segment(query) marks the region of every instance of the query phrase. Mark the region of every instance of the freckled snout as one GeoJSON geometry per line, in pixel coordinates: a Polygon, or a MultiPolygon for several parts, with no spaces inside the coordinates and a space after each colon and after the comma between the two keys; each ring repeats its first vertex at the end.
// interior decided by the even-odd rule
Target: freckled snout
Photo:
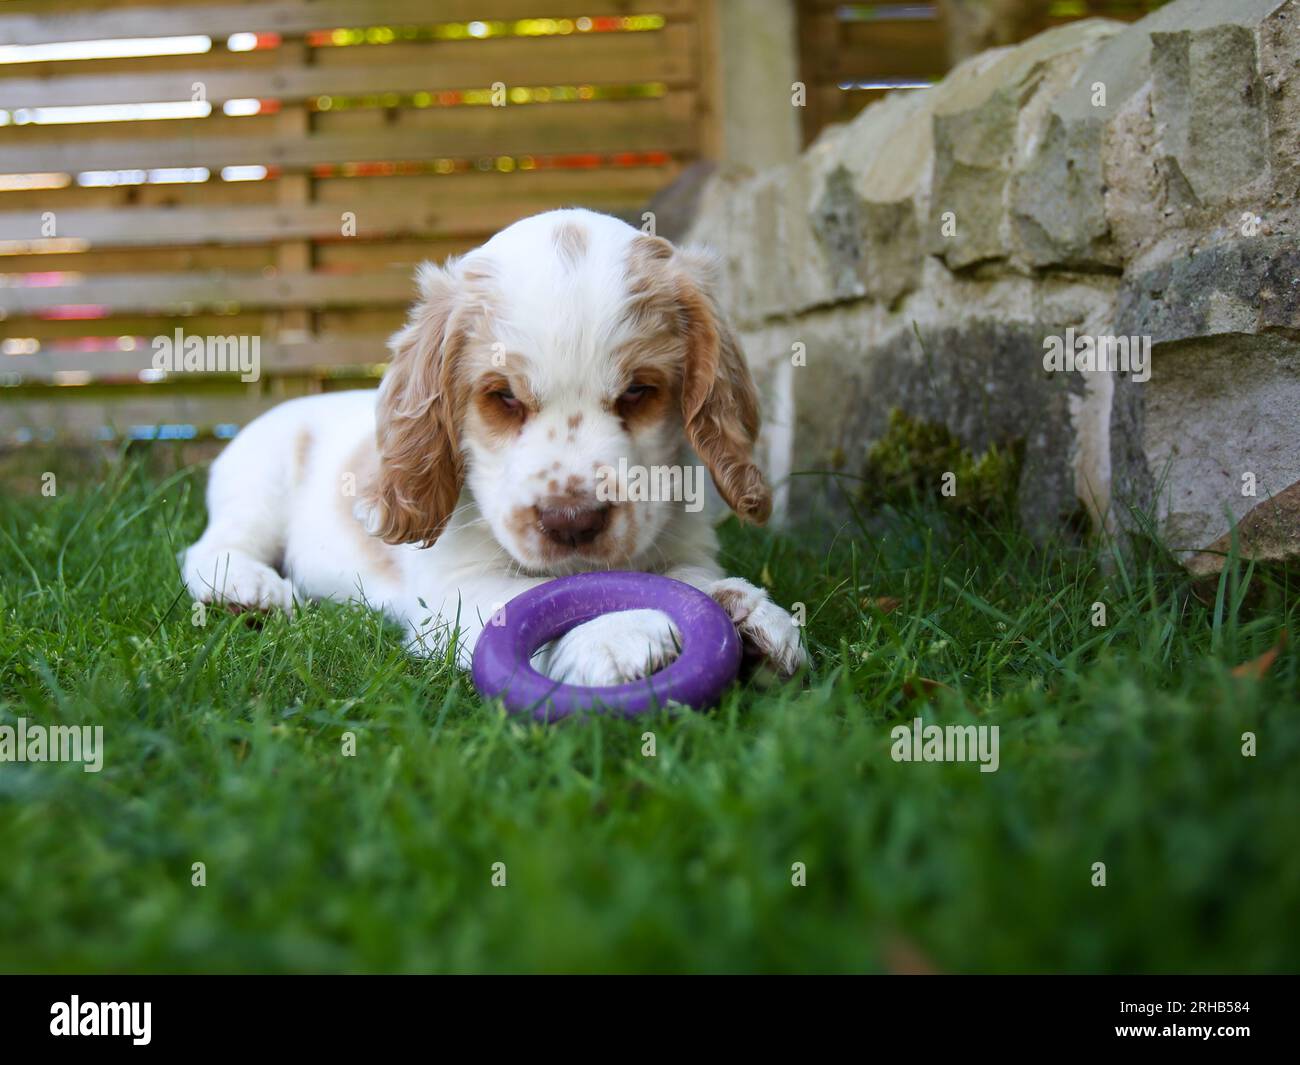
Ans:
{"type": "Polygon", "coordinates": [[[541,530],[549,540],[560,546],[575,547],[592,543],[609,525],[611,507],[609,503],[592,500],[578,500],[552,497],[542,500],[537,506],[538,519],[541,530]]]}

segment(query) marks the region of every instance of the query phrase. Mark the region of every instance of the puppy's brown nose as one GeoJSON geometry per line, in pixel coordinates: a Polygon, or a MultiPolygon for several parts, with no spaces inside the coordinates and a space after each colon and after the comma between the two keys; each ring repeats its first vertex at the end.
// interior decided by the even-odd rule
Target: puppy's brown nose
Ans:
{"type": "Polygon", "coordinates": [[[567,502],[560,500],[543,500],[538,507],[539,523],[545,535],[556,544],[573,547],[590,543],[607,527],[611,508],[609,503],[567,502]]]}

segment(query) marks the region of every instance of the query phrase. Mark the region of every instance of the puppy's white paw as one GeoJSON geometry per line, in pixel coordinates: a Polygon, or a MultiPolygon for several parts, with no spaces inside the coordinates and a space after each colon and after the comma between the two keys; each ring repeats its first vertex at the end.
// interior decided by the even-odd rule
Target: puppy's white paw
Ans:
{"type": "Polygon", "coordinates": [[[186,553],[183,569],[186,586],[195,601],[220,604],[235,612],[281,610],[292,615],[294,605],[292,584],[270,567],[246,555],[236,552],[197,553],[192,549],[186,553]]]}
{"type": "Polygon", "coordinates": [[[574,628],[552,644],[538,668],[553,680],[583,686],[600,686],[622,684],[647,676],[672,662],[680,652],[680,635],[666,616],[654,610],[635,610],[608,614],[574,628]]]}
{"type": "Polygon", "coordinates": [[[739,632],[747,652],[757,655],[781,677],[789,677],[807,662],[807,655],[800,641],[800,630],[789,612],[772,602],[766,591],[740,578],[725,578],[708,585],[707,593],[726,610],[739,632]]]}

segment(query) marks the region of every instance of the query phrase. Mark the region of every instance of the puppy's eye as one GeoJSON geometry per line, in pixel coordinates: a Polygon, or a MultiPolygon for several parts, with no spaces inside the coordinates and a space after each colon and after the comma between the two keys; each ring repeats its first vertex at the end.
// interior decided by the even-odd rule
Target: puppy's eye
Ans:
{"type": "Polygon", "coordinates": [[[625,406],[633,406],[651,394],[654,390],[653,386],[645,384],[632,384],[619,396],[619,404],[625,406]]]}
{"type": "Polygon", "coordinates": [[[522,403],[513,393],[509,388],[503,388],[494,391],[490,394],[506,409],[510,411],[519,411],[522,407],[522,403]]]}

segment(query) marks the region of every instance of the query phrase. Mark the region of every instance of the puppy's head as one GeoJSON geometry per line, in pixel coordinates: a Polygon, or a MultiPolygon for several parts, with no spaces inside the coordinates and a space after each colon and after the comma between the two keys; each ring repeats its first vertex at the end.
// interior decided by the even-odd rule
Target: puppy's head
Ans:
{"type": "Polygon", "coordinates": [[[376,419],[381,471],[371,496],[373,528],[388,542],[431,544],[442,534],[466,487],[496,539],[525,571],[548,574],[633,565],[653,553],[656,539],[682,500],[629,490],[628,479],[648,470],[646,483],[671,483],[660,471],[678,471],[678,484],[690,484],[683,444],[690,443],[728,505],[745,520],[763,523],[770,512],[770,494],[751,456],[759,422],[756,391],[736,339],[717,308],[713,292],[713,263],[704,253],[682,250],[607,216],[571,209],[521,220],[461,260],[420,268],[420,298],[392,345],[394,358],[380,390],[376,419]]]}

